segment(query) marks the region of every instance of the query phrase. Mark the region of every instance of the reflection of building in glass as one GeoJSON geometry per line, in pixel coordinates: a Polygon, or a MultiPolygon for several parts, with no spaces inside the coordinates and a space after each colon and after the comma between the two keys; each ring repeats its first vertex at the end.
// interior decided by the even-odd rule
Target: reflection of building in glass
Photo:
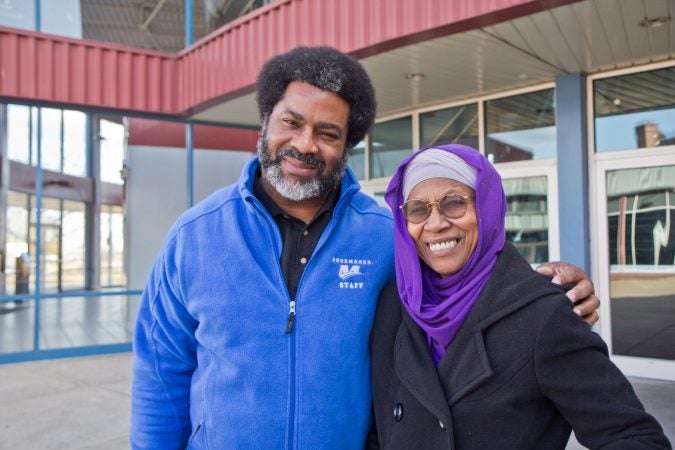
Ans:
{"type": "Polygon", "coordinates": [[[675,144],[675,136],[668,138],[661,132],[658,124],[647,121],[646,123],[636,126],[635,129],[638,146],[640,148],[662,146],[675,144]]]}
{"type": "Polygon", "coordinates": [[[609,173],[607,177],[610,264],[620,266],[649,266],[671,268],[675,265],[675,227],[670,227],[675,209],[675,166],[630,169],[609,173]]]}
{"type": "Polygon", "coordinates": [[[548,261],[548,222],[547,199],[547,182],[546,177],[534,177],[530,178],[519,178],[503,180],[508,208],[506,219],[507,240],[511,242],[526,259],[532,263],[548,261]]]}

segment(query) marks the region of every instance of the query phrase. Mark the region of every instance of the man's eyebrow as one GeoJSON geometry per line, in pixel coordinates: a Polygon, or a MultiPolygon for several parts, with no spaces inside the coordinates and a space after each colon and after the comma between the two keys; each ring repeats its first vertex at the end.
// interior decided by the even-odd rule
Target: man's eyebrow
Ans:
{"type": "MultiPolygon", "coordinates": [[[[344,131],[342,127],[335,123],[329,122],[317,122],[316,128],[324,130],[332,130],[336,131],[339,135],[339,137],[342,137],[344,131]]],[[[291,116],[295,119],[304,122],[306,118],[301,114],[293,110],[287,108],[282,111],[282,114],[287,114],[291,116]]]]}
{"type": "Polygon", "coordinates": [[[292,116],[296,119],[305,121],[303,120],[305,119],[303,115],[297,112],[287,108],[282,112],[292,116]]]}
{"type": "Polygon", "coordinates": [[[334,123],[328,122],[320,122],[317,124],[317,128],[324,130],[328,129],[330,130],[334,130],[339,136],[340,137],[342,136],[343,130],[340,126],[334,123]]]}

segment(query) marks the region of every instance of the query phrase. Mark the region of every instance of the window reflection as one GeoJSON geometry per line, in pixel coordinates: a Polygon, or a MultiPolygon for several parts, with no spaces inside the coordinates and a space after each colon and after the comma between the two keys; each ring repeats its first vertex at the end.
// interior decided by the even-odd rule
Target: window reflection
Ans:
{"type": "Polygon", "coordinates": [[[612,171],[607,173],[607,195],[612,333],[613,350],[614,354],[675,360],[675,349],[671,330],[675,328],[675,227],[670,225],[675,217],[675,166],[666,166],[612,171]]]}
{"type": "Polygon", "coordinates": [[[87,128],[86,123],[86,114],[78,111],[74,111],[64,110],[63,115],[63,173],[76,176],[86,176],[86,165],[87,161],[86,154],[86,132],[87,128]]]}
{"type": "Polygon", "coordinates": [[[31,159],[30,134],[31,136],[31,120],[30,107],[18,105],[8,105],[7,110],[7,126],[8,158],[25,164],[29,164],[31,159]]]}
{"type": "Polygon", "coordinates": [[[671,145],[675,145],[675,67],[594,81],[595,134],[596,151],[601,152],[671,145]]]}
{"type": "Polygon", "coordinates": [[[491,162],[495,163],[556,157],[555,99],[553,89],[552,89],[492,100],[485,103],[486,137],[486,155],[491,162]]]}
{"type": "Polygon", "coordinates": [[[62,133],[63,129],[62,116],[62,111],[57,109],[45,108],[41,108],[41,145],[42,167],[45,169],[60,172],[62,171],[62,133]]]}
{"type": "Polygon", "coordinates": [[[102,205],[101,219],[100,224],[101,231],[100,252],[100,274],[102,287],[121,286],[126,285],[126,277],[124,269],[124,223],[123,208],[119,206],[109,205],[102,205]]]}
{"type": "Polygon", "coordinates": [[[547,199],[547,180],[546,176],[524,178],[504,179],[503,184],[507,201],[506,230],[507,238],[516,248],[531,264],[544,262],[548,261],[548,222],[547,199]]]}
{"type": "Polygon", "coordinates": [[[420,115],[420,148],[436,145],[457,144],[466,145],[478,149],[479,144],[478,117],[478,108],[477,104],[470,104],[424,113],[420,115]]]}
{"type": "Polygon", "coordinates": [[[100,144],[100,175],[102,181],[119,184],[123,184],[122,173],[125,150],[125,128],[123,124],[114,122],[110,120],[101,119],[100,122],[100,129],[99,131],[101,139],[100,144]]]}
{"type": "Polygon", "coordinates": [[[349,151],[348,163],[355,175],[358,180],[365,180],[365,141],[361,141],[349,151]]]}
{"type": "Polygon", "coordinates": [[[371,134],[370,147],[370,178],[376,178],[392,176],[400,163],[405,157],[411,154],[413,146],[412,139],[412,117],[406,117],[377,124],[373,127],[371,134]]]}
{"type": "Polygon", "coordinates": [[[9,190],[7,198],[7,230],[5,254],[5,271],[3,275],[5,292],[0,292],[0,295],[28,294],[30,287],[30,258],[28,244],[29,195],[9,190]]]}
{"type": "MultiPolygon", "coordinates": [[[[60,292],[66,290],[81,289],[85,288],[85,203],[44,197],[42,202],[40,234],[42,251],[40,257],[40,275],[42,292],[60,292]]],[[[30,255],[36,255],[36,235],[37,231],[35,198],[31,197],[32,206],[30,216],[30,255]]],[[[34,256],[31,260],[31,274],[36,274],[36,268],[34,256]]]]}

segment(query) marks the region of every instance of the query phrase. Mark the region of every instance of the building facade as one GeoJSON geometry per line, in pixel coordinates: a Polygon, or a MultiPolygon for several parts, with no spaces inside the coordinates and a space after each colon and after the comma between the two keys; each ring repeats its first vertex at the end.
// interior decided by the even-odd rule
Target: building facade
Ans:
{"type": "MultiPolygon", "coordinates": [[[[609,345],[613,360],[628,374],[675,381],[675,232],[671,227],[675,197],[675,6],[671,0],[447,1],[279,0],[265,3],[217,28],[229,11],[203,25],[195,43],[175,53],[78,38],[104,36],[90,15],[91,2],[81,1],[81,34],[65,37],[35,31],[0,8],[0,74],[0,269],[0,321],[0,362],[88,353],[128,350],[138,292],[165,232],[180,211],[219,186],[232,182],[255,147],[258,120],[254,99],[256,73],[267,58],[299,45],[331,45],[360,58],[374,81],[380,114],[369,136],[351,151],[349,162],[366,192],[380,200],[397,164],[414,150],[436,144],[463,143],[484,152],[502,174],[508,202],[507,237],[532,264],[561,259],[584,267],[592,276],[602,303],[598,330],[609,345]]],[[[186,22],[181,32],[188,35],[193,13],[208,3],[167,1],[141,12],[137,25],[158,31],[178,15],[186,22]]]]}

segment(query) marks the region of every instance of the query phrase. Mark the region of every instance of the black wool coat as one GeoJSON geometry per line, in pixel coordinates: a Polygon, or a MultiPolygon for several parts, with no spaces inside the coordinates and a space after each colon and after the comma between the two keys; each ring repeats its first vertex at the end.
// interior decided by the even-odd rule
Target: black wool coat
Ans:
{"type": "Polygon", "coordinates": [[[617,449],[671,449],[658,423],[645,412],[628,381],[607,356],[607,348],[601,338],[573,313],[571,303],[560,288],[535,272],[510,244],[506,244],[486,286],[437,368],[432,361],[424,333],[401,306],[395,283],[388,285],[380,296],[371,338],[375,431],[380,447],[388,449],[538,449],[564,449],[573,427],[579,442],[590,448],[617,449]]]}

